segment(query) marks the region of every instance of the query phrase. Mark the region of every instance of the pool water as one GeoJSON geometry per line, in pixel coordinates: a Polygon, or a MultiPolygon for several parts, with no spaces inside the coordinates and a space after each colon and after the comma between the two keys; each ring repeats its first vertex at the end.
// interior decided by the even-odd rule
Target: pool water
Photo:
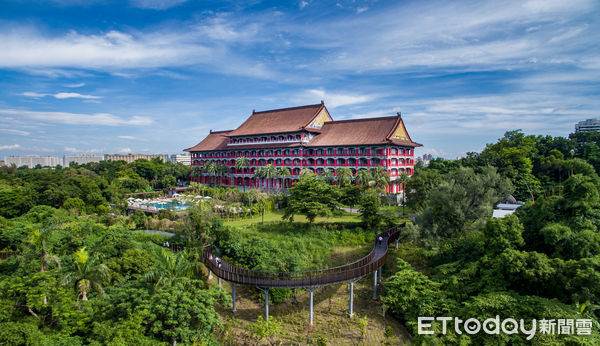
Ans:
{"type": "Polygon", "coordinates": [[[190,207],[191,207],[191,205],[179,203],[167,202],[162,202],[158,203],[144,203],[141,205],[152,207],[154,207],[158,209],[163,209],[180,210],[184,210],[190,207]]]}

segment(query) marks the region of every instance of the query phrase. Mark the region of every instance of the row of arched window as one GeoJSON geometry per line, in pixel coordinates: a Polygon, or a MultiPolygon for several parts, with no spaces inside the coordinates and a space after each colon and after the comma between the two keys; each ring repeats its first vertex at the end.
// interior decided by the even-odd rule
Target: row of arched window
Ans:
{"type": "MultiPolygon", "coordinates": [[[[253,150],[249,150],[210,152],[200,152],[192,153],[192,158],[199,158],[203,157],[212,158],[241,157],[268,156],[317,156],[330,155],[334,156],[357,155],[388,155],[385,151],[385,148],[367,148],[363,147],[357,148],[351,147],[349,148],[326,148],[312,149],[314,148],[305,149],[304,152],[300,149],[273,149],[269,150],[265,149],[253,150]]],[[[411,155],[413,151],[410,149],[396,148],[390,148],[389,155],[411,155]]]]}
{"type": "Polygon", "coordinates": [[[303,136],[299,134],[294,135],[280,135],[264,136],[246,137],[234,138],[230,139],[229,144],[241,144],[260,143],[273,142],[294,141],[298,141],[302,140],[303,136]]]}
{"type": "MultiPolygon", "coordinates": [[[[295,159],[285,158],[287,159],[250,159],[248,164],[252,166],[272,164],[270,165],[299,165],[312,166],[316,165],[339,166],[343,166],[348,165],[352,166],[359,165],[367,165],[378,166],[382,165],[386,166],[387,162],[378,158],[366,159],[368,158],[339,158],[335,159],[331,158],[319,158],[315,159],[311,158],[301,160],[297,158],[295,159]]],[[[390,166],[405,165],[410,165],[414,164],[414,160],[401,158],[401,159],[392,158],[390,161],[390,166]]],[[[236,165],[236,159],[224,160],[215,159],[217,160],[210,160],[221,165],[236,165]]],[[[193,161],[194,165],[202,165],[209,160],[201,160],[195,159],[193,161]]]]}

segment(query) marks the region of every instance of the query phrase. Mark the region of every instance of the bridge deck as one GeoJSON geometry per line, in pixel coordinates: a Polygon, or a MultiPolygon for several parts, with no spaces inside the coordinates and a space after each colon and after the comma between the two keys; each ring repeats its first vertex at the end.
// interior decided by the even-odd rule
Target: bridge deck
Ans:
{"type": "Polygon", "coordinates": [[[388,244],[398,238],[400,228],[396,226],[376,236],[373,249],[368,255],[356,261],[336,267],[306,271],[290,272],[277,272],[257,271],[239,267],[222,260],[220,265],[216,263],[216,258],[207,251],[202,252],[201,260],[216,276],[233,283],[251,286],[264,287],[285,287],[289,288],[319,286],[355,280],[374,272],[384,264],[387,258],[388,244]],[[380,243],[378,240],[380,235],[383,239],[380,243]]]}

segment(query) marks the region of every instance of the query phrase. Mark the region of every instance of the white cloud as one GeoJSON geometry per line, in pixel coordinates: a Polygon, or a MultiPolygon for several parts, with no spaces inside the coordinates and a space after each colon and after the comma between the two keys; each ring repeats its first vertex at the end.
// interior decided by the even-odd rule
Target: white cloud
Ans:
{"type": "Polygon", "coordinates": [[[30,134],[30,132],[13,129],[0,129],[0,133],[17,135],[24,136],[29,136],[30,134]]]}
{"type": "Polygon", "coordinates": [[[20,95],[28,97],[39,98],[43,97],[48,96],[48,94],[44,94],[33,92],[24,92],[21,94],[20,95]]]}
{"type": "Polygon", "coordinates": [[[0,145],[0,150],[17,149],[23,148],[18,144],[14,144],[12,145],[0,145]]]}
{"type": "Polygon", "coordinates": [[[58,99],[78,98],[87,99],[98,99],[102,97],[98,96],[88,95],[83,94],[68,92],[62,92],[52,95],[52,96],[58,99]]]}
{"type": "Polygon", "coordinates": [[[306,7],[309,3],[306,1],[300,1],[299,7],[302,9],[306,7]]]}
{"type": "Polygon", "coordinates": [[[188,0],[130,0],[133,5],[137,7],[150,9],[161,10],[167,9],[172,7],[177,6],[187,1],[188,0]]]}
{"type": "Polygon", "coordinates": [[[335,93],[327,92],[322,89],[311,89],[305,91],[303,95],[295,99],[295,102],[302,104],[314,104],[323,100],[327,106],[327,107],[332,108],[343,106],[363,103],[371,101],[377,98],[377,95],[364,95],[345,93],[335,93]]]}
{"type": "Polygon", "coordinates": [[[118,138],[131,140],[135,140],[137,138],[133,136],[123,135],[122,136],[118,136],[118,138]]]}
{"type": "Polygon", "coordinates": [[[55,123],[71,125],[83,125],[106,126],[121,126],[125,125],[138,126],[143,126],[152,124],[153,120],[147,117],[141,116],[133,116],[129,118],[123,118],[107,113],[85,114],[62,112],[51,112],[35,111],[8,109],[0,109],[0,115],[11,116],[24,119],[28,119],[48,123],[55,123]]]}
{"type": "Polygon", "coordinates": [[[81,82],[79,83],[70,84],[66,84],[63,86],[70,88],[77,88],[85,86],[85,83],[81,82]]]}
{"type": "Polygon", "coordinates": [[[22,29],[8,32],[0,32],[0,47],[5,53],[0,56],[0,66],[9,68],[32,67],[48,67],[53,68],[60,67],[102,69],[135,68],[140,67],[156,67],[170,65],[188,65],[198,61],[205,61],[211,52],[201,45],[190,41],[190,36],[159,32],[136,36],[126,33],[113,30],[101,35],[85,35],[72,31],[65,35],[57,37],[49,37],[32,30],[22,29]]]}
{"type": "Polygon", "coordinates": [[[368,11],[359,16],[350,16],[344,20],[322,21],[300,25],[290,24],[302,39],[297,41],[294,45],[323,52],[307,65],[312,69],[331,73],[331,69],[358,72],[384,70],[449,67],[478,69],[485,68],[502,68],[520,66],[535,57],[539,63],[546,63],[553,59],[574,58],[571,63],[583,67],[583,60],[597,58],[598,50],[593,45],[598,32],[591,15],[597,8],[597,1],[582,0],[573,2],[555,1],[528,2],[524,4],[520,1],[496,2],[411,2],[368,11]]]}
{"type": "Polygon", "coordinates": [[[129,148],[123,148],[119,150],[119,152],[124,153],[131,153],[132,150],[129,148]]]}
{"type": "Polygon", "coordinates": [[[89,99],[93,99],[93,100],[102,98],[103,97],[77,93],[69,92],[61,92],[54,94],[43,93],[31,92],[24,92],[20,94],[20,95],[28,97],[39,98],[49,96],[53,97],[57,99],[67,99],[72,98],[89,99]]]}
{"type": "Polygon", "coordinates": [[[74,153],[74,152],[78,152],[79,150],[74,147],[66,147],[65,146],[64,151],[74,153]]]}

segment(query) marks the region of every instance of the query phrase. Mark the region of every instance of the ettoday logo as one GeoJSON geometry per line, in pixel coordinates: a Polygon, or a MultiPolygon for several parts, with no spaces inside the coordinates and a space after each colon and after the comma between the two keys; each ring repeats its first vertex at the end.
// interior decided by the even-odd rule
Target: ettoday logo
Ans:
{"type": "Polygon", "coordinates": [[[590,335],[592,331],[592,319],[545,319],[539,320],[533,319],[527,325],[523,319],[518,320],[511,318],[502,319],[497,315],[493,318],[487,318],[482,323],[479,319],[473,318],[463,320],[457,317],[418,317],[418,334],[435,334],[432,323],[435,321],[441,322],[442,329],[440,334],[446,334],[448,329],[449,322],[453,322],[454,330],[459,336],[464,333],[472,335],[482,332],[491,335],[503,333],[508,335],[521,333],[527,335],[526,339],[531,340],[538,332],[541,334],[559,334],[568,335],[572,334],[583,335],[590,335]]]}

